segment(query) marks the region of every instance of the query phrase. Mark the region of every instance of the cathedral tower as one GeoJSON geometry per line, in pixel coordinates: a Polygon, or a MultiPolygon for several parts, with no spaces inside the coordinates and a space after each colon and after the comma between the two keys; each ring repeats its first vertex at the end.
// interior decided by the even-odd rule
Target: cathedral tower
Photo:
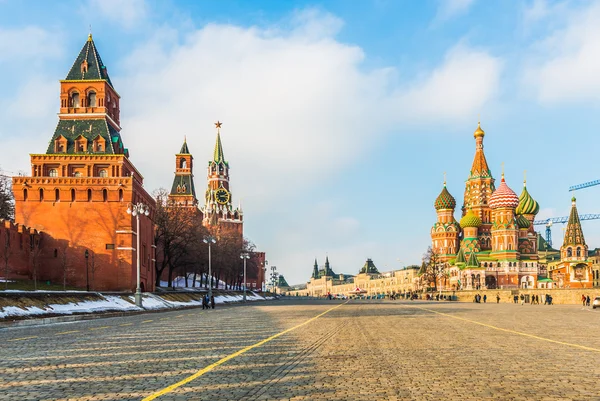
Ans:
{"type": "Polygon", "coordinates": [[[524,257],[534,260],[538,260],[537,248],[538,250],[537,238],[537,234],[534,229],[533,222],[539,210],[539,204],[532,198],[527,189],[526,184],[526,180],[524,180],[522,193],[519,197],[519,203],[515,211],[517,215],[517,223],[519,227],[519,251],[522,257],[521,260],[524,257]]]}
{"type": "Polygon", "coordinates": [[[476,150],[472,166],[469,177],[466,182],[464,197],[464,202],[462,212],[464,217],[469,209],[481,219],[481,225],[478,230],[478,240],[481,250],[487,250],[491,249],[491,211],[488,203],[491,196],[495,189],[494,180],[490,172],[484,152],[483,140],[485,135],[478,122],[478,126],[474,133],[476,145],[476,150]]]}
{"type": "Polygon", "coordinates": [[[230,189],[229,164],[225,159],[220,134],[221,122],[215,123],[217,131],[217,136],[212,160],[208,164],[208,187],[205,194],[205,205],[202,209],[204,222],[205,226],[211,226],[238,232],[241,235],[243,235],[243,213],[240,207],[234,209],[232,195],[230,189]]]}
{"type": "MultiPolygon", "coordinates": [[[[135,288],[137,251],[141,253],[141,282],[144,290],[152,290],[155,284],[153,258],[153,227],[151,219],[155,206],[154,199],[143,189],[143,178],[129,159],[129,152],[123,145],[120,123],[120,97],[116,91],[90,34],[65,79],[60,82],[60,105],[59,120],[45,154],[31,154],[31,177],[13,177],[13,190],[15,197],[15,217],[18,222],[45,232],[53,239],[44,245],[49,255],[57,255],[64,248],[72,271],[70,284],[80,287],[88,285],[94,290],[130,290],[135,288]],[[149,207],[150,217],[140,216],[140,233],[136,233],[136,218],[126,212],[129,206],[142,202],[149,207]],[[140,240],[140,249],[136,249],[138,236],[140,240]]],[[[40,278],[60,281],[62,267],[51,257],[43,264],[40,278]]]]}
{"type": "Polygon", "coordinates": [[[515,214],[515,210],[519,203],[519,199],[515,192],[510,189],[505,181],[504,174],[502,174],[501,184],[493,193],[489,200],[489,206],[492,211],[492,227],[491,231],[492,243],[492,251],[491,256],[499,260],[518,260],[518,228],[515,214]]]}
{"type": "Polygon", "coordinates": [[[437,221],[431,229],[432,247],[441,262],[446,262],[455,257],[459,246],[459,241],[460,227],[454,216],[454,211],[456,206],[456,202],[454,198],[449,192],[446,187],[446,183],[444,180],[444,185],[442,191],[436,199],[434,205],[437,215],[437,221]]]}
{"type": "Polygon", "coordinates": [[[184,139],[184,142],[179,152],[176,156],[175,176],[169,197],[169,199],[174,204],[180,207],[197,207],[198,203],[195,190],[193,176],[193,157],[189,150],[186,139],[184,139]]]}

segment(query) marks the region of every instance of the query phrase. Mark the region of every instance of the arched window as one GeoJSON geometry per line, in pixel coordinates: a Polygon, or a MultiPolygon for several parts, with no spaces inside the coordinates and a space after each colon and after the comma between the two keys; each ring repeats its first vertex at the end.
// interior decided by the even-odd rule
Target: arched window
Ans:
{"type": "Polygon", "coordinates": [[[573,249],[569,248],[567,250],[567,257],[572,257],[572,250],[573,249]]]}
{"type": "Polygon", "coordinates": [[[577,257],[580,257],[581,255],[581,248],[579,247],[577,247],[576,253],[577,257]]]}
{"type": "Polygon", "coordinates": [[[81,172],[78,171],[74,173],[74,177],[80,177],[82,176],[81,172]]]}
{"type": "Polygon", "coordinates": [[[49,176],[52,177],[57,177],[58,175],[58,173],[56,169],[50,169],[49,172],[49,176]]]}
{"type": "Polygon", "coordinates": [[[106,178],[108,176],[107,171],[106,169],[101,169],[99,172],[99,176],[103,178],[106,178]]]}
{"type": "Polygon", "coordinates": [[[93,190],[89,189],[87,191],[87,198],[88,202],[91,202],[92,200],[92,191],[93,190]]]}
{"type": "Polygon", "coordinates": [[[102,194],[103,192],[103,201],[106,202],[108,201],[108,193],[107,189],[103,189],[102,194]]]}
{"type": "Polygon", "coordinates": [[[123,190],[121,189],[119,189],[119,201],[122,202],[123,200],[123,190]]]}
{"type": "Polygon", "coordinates": [[[87,100],[87,106],[90,107],[96,107],[96,93],[95,91],[91,91],[88,93],[87,100]]]}
{"type": "Polygon", "coordinates": [[[60,191],[59,189],[55,189],[55,201],[60,201],[60,191]]]}
{"type": "Polygon", "coordinates": [[[39,190],[39,200],[42,201],[44,200],[44,191],[41,187],[39,190]]]}
{"type": "Polygon", "coordinates": [[[185,158],[181,158],[180,163],[180,168],[185,169],[183,168],[187,168],[187,163],[185,158]]]}
{"type": "Polygon", "coordinates": [[[71,102],[71,107],[80,107],[80,104],[79,93],[75,92],[74,91],[71,95],[70,104],[71,102]]]}
{"type": "Polygon", "coordinates": [[[102,149],[102,145],[100,142],[97,146],[97,151],[100,152],[104,149],[102,149]]]}
{"type": "Polygon", "coordinates": [[[54,257],[57,258],[58,256],[58,250],[56,249],[54,249],[54,257]]]}
{"type": "Polygon", "coordinates": [[[28,197],[28,190],[25,188],[23,191],[23,197],[24,201],[27,201],[28,197]]]}
{"type": "Polygon", "coordinates": [[[71,202],[75,202],[76,198],[76,193],[75,189],[71,189],[70,194],[71,192],[71,202]]]}

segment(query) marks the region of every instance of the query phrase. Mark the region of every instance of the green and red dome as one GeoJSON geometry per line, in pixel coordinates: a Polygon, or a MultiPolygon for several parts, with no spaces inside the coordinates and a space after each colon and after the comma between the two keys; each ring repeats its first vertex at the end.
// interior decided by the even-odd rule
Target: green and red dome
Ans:
{"type": "Polygon", "coordinates": [[[436,210],[447,209],[455,209],[456,205],[455,198],[450,194],[445,185],[444,185],[443,189],[439,195],[434,202],[434,206],[436,210]]]}
{"type": "Polygon", "coordinates": [[[525,185],[521,194],[519,197],[519,203],[517,207],[515,212],[518,214],[525,215],[529,214],[532,215],[536,215],[539,211],[539,205],[531,196],[528,192],[525,185]]]}

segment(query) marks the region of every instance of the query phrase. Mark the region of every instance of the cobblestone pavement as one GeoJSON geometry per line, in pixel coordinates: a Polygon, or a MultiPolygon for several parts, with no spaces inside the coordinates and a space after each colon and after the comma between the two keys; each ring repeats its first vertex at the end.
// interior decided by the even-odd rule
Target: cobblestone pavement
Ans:
{"type": "Polygon", "coordinates": [[[0,330],[0,400],[142,400],[211,366],[212,370],[198,373],[196,378],[159,396],[159,400],[586,400],[600,400],[600,311],[576,306],[557,305],[553,306],[389,301],[329,301],[286,300],[243,306],[232,306],[209,311],[195,310],[177,311],[32,327],[0,330]],[[328,310],[324,315],[222,363],[218,361],[242,349],[303,323],[328,310]]]}

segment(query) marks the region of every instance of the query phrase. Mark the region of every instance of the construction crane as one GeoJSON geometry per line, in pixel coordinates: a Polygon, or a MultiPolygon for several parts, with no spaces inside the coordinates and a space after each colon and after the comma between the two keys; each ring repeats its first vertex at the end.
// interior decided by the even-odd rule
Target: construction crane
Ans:
{"type": "MultiPolygon", "coordinates": [[[[569,216],[560,217],[550,218],[542,220],[534,220],[533,225],[546,225],[546,229],[545,236],[546,241],[551,248],[552,244],[551,233],[551,228],[554,223],[559,223],[563,224],[569,221],[569,216]]],[[[579,217],[580,221],[600,219],[600,214],[580,214],[579,217]]]]}
{"type": "Polygon", "coordinates": [[[586,188],[597,185],[600,185],[600,180],[594,180],[596,181],[592,181],[576,185],[569,187],[569,191],[575,191],[577,190],[586,188]]]}

